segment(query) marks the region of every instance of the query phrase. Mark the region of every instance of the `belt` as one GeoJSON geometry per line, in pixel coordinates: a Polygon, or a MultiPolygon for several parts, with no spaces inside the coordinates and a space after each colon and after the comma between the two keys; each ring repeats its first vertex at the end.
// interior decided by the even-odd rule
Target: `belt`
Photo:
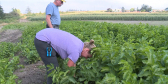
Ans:
{"type": "Polygon", "coordinates": [[[58,26],[60,25],[52,24],[54,26],[58,26]]]}

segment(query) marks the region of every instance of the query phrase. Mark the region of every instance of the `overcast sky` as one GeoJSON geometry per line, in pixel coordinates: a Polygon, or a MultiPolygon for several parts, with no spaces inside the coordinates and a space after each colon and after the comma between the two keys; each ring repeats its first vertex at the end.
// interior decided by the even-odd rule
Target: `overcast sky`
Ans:
{"type": "MultiPolygon", "coordinates": [[[[88,11],[97,10],[107,10],[107,8],[117,9],[121,9],[121,7],[125,7],[123,8],[128,9],[134,8],[137,9],[138,6],[139,10],[143,4],[145,4],[151,6],[152,6],[153,9],[164,9],[168,7],[168,0],[66,0],[66,1],[59,9],[59,11],[66,11],[70,9],[79,10],[90,10],[88,11]]],[[[46,7],[49,3],[55,1],[53,0],[0,0],[0,4],[2,7],[5,13],[8,13],[12,11],[12,8],[20,9],[21,13],[26,13],[26,9],[29,7],[30,8],[32,13],[39,13],[41,10],[41,12],[45,12],[46,7]]]]}

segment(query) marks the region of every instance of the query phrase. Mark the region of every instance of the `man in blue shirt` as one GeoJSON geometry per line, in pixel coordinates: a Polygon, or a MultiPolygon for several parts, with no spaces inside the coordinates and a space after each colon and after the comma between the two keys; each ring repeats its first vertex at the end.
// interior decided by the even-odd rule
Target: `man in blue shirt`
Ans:
{"type": "Polygon", "coordinates": [[[62,0],[55,0],[53,3],[49,3],[46,8],[46,21],[47,23],[46,28],[55,28],[59,29],[59,26],[61,22],[61,20],[58,7],[60,7],[63,3],[64,2],[66,1],[62,0]]]}

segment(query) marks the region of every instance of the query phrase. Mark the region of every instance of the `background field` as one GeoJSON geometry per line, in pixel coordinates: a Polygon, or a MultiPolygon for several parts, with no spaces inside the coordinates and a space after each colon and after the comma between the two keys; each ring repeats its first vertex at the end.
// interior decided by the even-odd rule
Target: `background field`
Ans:
{"type": "MultiPolygon", "coordinates": [[[[167,26],[168,20],[168,12],[153,13],[143,12],[137,13],[133,12],[117,13],[106,12],[100,11],[94,11],[90,12],[84,11],[86,12],[73,12],[61,13],[61,17],[62,21],[70,20],[87,21],[104,22],[120,23],[133,24],[139,24],[140,22],[145,24],[154,25],[163,25],[167,26]]],[[[45,21],[45,15],[40,15],[38,16],[28,16],[27,19],[29,19],[31,21],[45,21]]]]}
{"type": "Polygon", "coordinates": [[[119,21],[105,20],[85,20],[88,21],[99,22],[103,22],[114,23],[118,23],[131,24],[139,24],[140,23],[152,25],[159,26],[161,25],[168,26],[168,21],[119,21]]]}
{"type": "MultiPolygon", "coordinates": [[[[61,61],[63,60],[59,58],[60,67],[57,73],[51,75],[56,77],[54,80],[55,82],[63,84],[108,84],[131,84],[167,84],[168,75],[167,71],[168,71],[167,63],[168,59],[168,33],[167,35],[168,26],[167,13],[112,13],[96,11],[94,12],[75,12],[61,13],[62,22],[59,29],[67,31],[73,34],[79,38],[83,41],[89,41],[89,39],[94,39],[97,46],[93,58],[85,59],[79,59],[76,69],[66,67],[67,60],[61,61]],[[108,20],[109,17],[116,20],[108,20]],[[134,20],[127,17],[134,17],[134,20]],[[73,77],[75,72],[77,77],[73,77]],[[145,21],[150,19],[153,21],[145,21]],[[70,69],[71,73],[67,73],[70,69]]],[[[45,14],[34,14],[32,15],[24,15],[19,19],[14,20],[8,19],[5,21],[0,20],[0,53],[0,83],[5,84],[34,84],[45,84],[46,77],[44,64],[42,62],[35,49],[33,42],[36,33],[40,30],[45,28],[46,24],[45,18],[45,14]]]]}

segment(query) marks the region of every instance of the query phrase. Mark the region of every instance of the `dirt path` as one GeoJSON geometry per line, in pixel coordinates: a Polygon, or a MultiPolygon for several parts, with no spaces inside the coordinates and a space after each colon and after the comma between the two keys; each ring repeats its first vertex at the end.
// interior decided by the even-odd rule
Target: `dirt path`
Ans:
{"type": "Polygon", "coordinates": [[[0,42],[11,42],[15,43],[19,41],[18,39],[21,38],[22,34],[20,30],[16,30],[8,29],[10,30],[5,30],[0,32],[0,42]]]}
{"type": "Polygon", "coordinates": [[[46,74],[46,70],[44,66],[42,61],[38,61],[37,63],[28,65],[24,65],[25,67],[26,68],[16,70],[14,73],[14,74],[18,76],[18,80],[21,80],[23,82],[20,84],[45,84],[46,82],[46,76],[47,78],[46,74]]]}
{"type": "Polygon", "coordinates": [[[20,19],[19,22],[21,23],[26,22],[30,22],[26,19],[20,19]]]}
{"type": "MultiPolygon", "coordinates": [[[[20,84],[45,84],[46,82],[46,70],[42,61],[40,61],[34,64],[28,64],[23,61],[27,58],[20,56],[20,64],[24,65],[25,67],[21,69],[16,70],[14,73],[17,77],[18,75],[18,80],[20,80],[23,82],[20,84]]],[[[22,34],[21,30],[16,29],[14,30],[15,29],[2,30],[3,26],[8,25],[7,23],[2,23],[4,24],[0,24],[0,43],[3,42],[10,42],[14,43],[19,42],[20,37],[21,39],[22,34]]],[[[24,19],[20,19],[18,22],[22,23],[23,22],[29,22],[28,20],[24,19]]]]}
{"type": "MultiPolygon", "coordinates": [[[[14,43],[19,42],[20,37],[21,39],[22,33],[20,30],[17,29],[13,30],[15,29],[2,30],[3,26],[7,25],[7,23],[4,23],[0,24],[0,42],[13,42],[14,43]]],[[[24,19],[20,19],[19,21],[20,23],[25,22],[30,22],[28,20],[24,19]]]]}

